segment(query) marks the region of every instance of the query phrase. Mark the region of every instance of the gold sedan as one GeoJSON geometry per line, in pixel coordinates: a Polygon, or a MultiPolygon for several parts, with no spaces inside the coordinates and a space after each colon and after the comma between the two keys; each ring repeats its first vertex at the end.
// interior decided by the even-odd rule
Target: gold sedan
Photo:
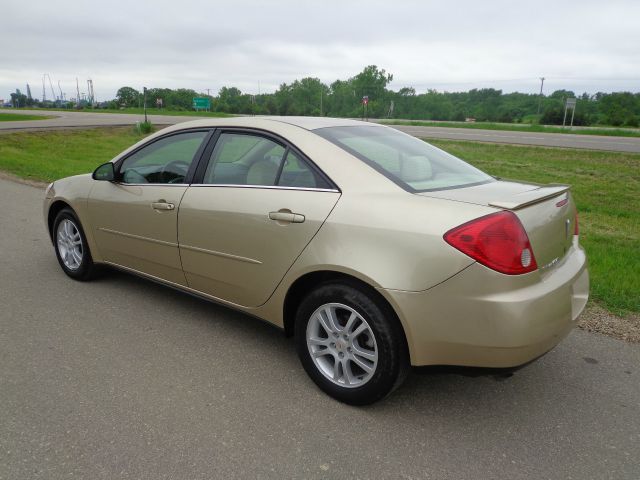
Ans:
{"type": "Polygon", "coordinates": [[[63,272],[77,280],[90,280],[102,265],[112,266],[203,297],[262,318],[293,335],[303,367],[320,388],[337,399],[352,404],[368,404],[385,396],[399,385],[412,365],[519,366],[545,353],[567,335],[587,302],[589,282],[584,251],[579,245],[576,208],[568,186],[528,184],[498,180],[427,143],[384,126],[342,119],[277,117],[204,120],[184,123],[157,132],[88,174],[58,180],[47,188],[43,215],[63,272]]]}

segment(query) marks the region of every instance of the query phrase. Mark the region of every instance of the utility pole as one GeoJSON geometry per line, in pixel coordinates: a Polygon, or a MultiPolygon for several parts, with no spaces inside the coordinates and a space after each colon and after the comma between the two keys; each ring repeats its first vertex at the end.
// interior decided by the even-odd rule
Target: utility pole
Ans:
{"type": "Polygon", "coordinates": [[[541,83],[539,98],[539,102],[538,107],[537,114],[540,114],[542,98],[543,90],[543,86],[545,78],[546,77],[540,77],[541,83]]]}
{"type": "Polygon", "coordinates": [[[321,85],[320,94],[320,115],[322,118],[323,114],[323,90],[321,85]]]}

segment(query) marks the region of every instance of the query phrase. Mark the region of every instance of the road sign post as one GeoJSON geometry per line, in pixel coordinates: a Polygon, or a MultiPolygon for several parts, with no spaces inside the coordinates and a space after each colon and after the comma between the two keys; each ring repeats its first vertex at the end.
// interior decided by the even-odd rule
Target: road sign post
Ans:
{"type": "Polygon", "coordinates": [[[568,109],[572,109],[570,128],[572,128],[574,119],[576,105],[577,103],[577,99],[575,98],[567,98],[565,104],[565,108],[563,120],[563,127],[565,126],[566,122],[566,118],[568,109]]]}
{"type": "Polygon", "coordinates": [[[363,120],[369,119],[368,118],[368,108],[369,98],[368,96],[364,96],[362,97],[363,115],[363,120]]]}
{"type": "Polygon", "coordinates": [[[146,102],[147,88],[145,87],[143,87],[144,98],[143,102],[144,110],[145,123],[148,123],[147,116],[146,102]]]}

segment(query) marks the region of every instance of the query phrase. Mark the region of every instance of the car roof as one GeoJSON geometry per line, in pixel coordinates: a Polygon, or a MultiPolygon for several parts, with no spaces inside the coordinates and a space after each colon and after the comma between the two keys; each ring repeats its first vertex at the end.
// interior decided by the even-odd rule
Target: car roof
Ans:
{"type": "Polygon", "coordinates": [[[355,126],[383,126],[378,124],[356,120],[340,118],[324,117],[281,116],[239,116],[237,117],[209,118],[191,121],[186,121],[175,125],[175,129],[198,127],[236,126],[251,127],[264,127],[266,122],[275,122],[295,126],[310,131],[322,128],[332,127],[355,126]]]}
{"type": "Polygon", "coordinates": [[[261,118],[290,124],[309,130],[313,130],[321,128],[348,126],[358,126],[373,125],[370,123],[358,120],[340,118],[324,117],[283,116],[267,116],[261,118]]]}

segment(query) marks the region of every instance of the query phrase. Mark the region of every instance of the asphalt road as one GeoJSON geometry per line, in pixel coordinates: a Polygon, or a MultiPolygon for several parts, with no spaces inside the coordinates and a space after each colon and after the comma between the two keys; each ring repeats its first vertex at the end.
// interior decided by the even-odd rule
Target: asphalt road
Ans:
{"type": "MultiPolygon", "coordinates": [[[[636,153],[640,153],[640,138],[634,137],[621,137],[563,134],[522,132],[483,130],[455,128],[408,126],[395,126],[393,127],[420,138],[429,138],[476,141],[498,143],[547,146],[636,153]]],[[[56,115],[57,118],[43,120],[8,122],[0,122],[0,133],[27,129],[32,130],[41,130],[55,128],[66,128],[100,126],[132,125],[143,118],[139,115],[75,112],[56,112],[20,110],[14,114],[56,115]]],[[[149,120],[156,125],[168,125],[193,120],[200,117],[184,116],[149,115],[149,120]]]]}
{"type": "Polygon", "coordinates": [[[640,153],[640,137],[624,137],[566,134],[508,131],[482,130],[459,128],[408,126],[393,126],[397,129],[417,137],[429,139],[445,139],[514,144],[585,149],[593,150],[616,151],[634,153],[640,153]]]}
{"type": "Polygon", "coordinates": [[[92,283],[77,283],[61,273],[41,220],[41,189],[0,180],[0,411],[0,479],[92,479],[331,478],[534,479],[639,479],[640,471],[640,346],[576,330],[551,353],[510,377],[487,375],[472,377],[470,369],[454,373],[423,369],[412,372],[405,384],[385,401],[364,409],[345,406],[322,394],[304,374],[297,360],[293,343],[272,327],[235,312],[122,273],[113,272],[92,283]]]}

